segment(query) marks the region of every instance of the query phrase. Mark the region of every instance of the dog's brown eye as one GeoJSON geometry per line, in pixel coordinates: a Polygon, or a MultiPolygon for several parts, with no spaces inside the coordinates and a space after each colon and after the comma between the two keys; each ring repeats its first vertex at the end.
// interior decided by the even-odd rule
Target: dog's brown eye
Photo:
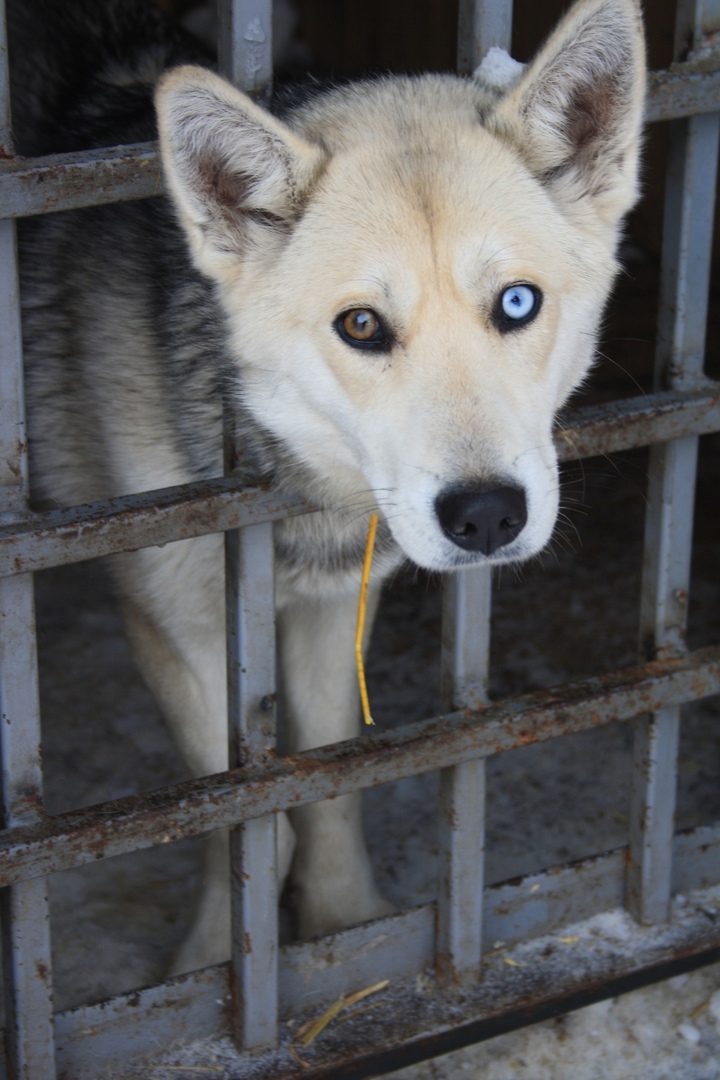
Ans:
{"type": "Polygon", "coordinates": [[[355,309],[346,313],[343,318],[343,328],[348,337],[360,342],[366,343],[377,337],[380,329],[380,323],[374,312],[368,309],[355,309]]]}
{"type": "Polygon", "coordinates": [[[378,315],[372,309],[364,308],[354,308],[345,312],[338,317],[334,325],[339,336],[348,344],[356,348],[385,352],[392,347],[393,339],[378,315]]]}

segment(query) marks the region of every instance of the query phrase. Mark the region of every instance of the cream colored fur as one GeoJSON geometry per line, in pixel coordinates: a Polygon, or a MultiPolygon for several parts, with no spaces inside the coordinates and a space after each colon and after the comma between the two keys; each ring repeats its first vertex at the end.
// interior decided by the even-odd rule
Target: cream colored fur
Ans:
{"type": "MultiPolygon", "coordinates": [[[[552,535],[558,509],[558,472],[552,437],[554,417],[591,366],[603,307],[617,269],[616,250],[623,217],[635,201],[644,87],[643,35],[636,0],[579,0],[507,97],[500,99],[475,82],[437,76],[377,80],[334,91],[291,113],[287,124],[268,115],[222,79],[200,68],[176,68],[162,79],[156,96],[166,179],[198,268],[214,282],[227,317],[232,350],[242,371],[244,404],[306,471],[308,494],[325,510],[314,519],[287,522],[278,535],[299,545],[322,544],[325,528],[365,530],[368,513],[378,510],[395,541],[378,560],[374,589],[403,556],[430,570],[452,570],[486,561],[486,556],[459,548],[437,523],[436,499],[448,486],[499,479],[525,491],[528,521],[517,537],[488,557],[493,563],[516,562],[540,551],[552,535]],[[394,348],[380,354],[350,348],[333,327],[338,315],[351,307],[376,310],[393,330],[394,348]],[[531,283],[544,296],[538,317],[522,328],[501,333],[493,317],[499,294],[514,283],[531,283]]],[[[355,564],[342,571],[278,569],[277,600],[284,704],[291,751],[355,736],[359,717],[351,647],[359,571],[355,564]]],[[[130,612],[130,628],[145,656],[148,675],[197,773],[225,766],[224,683],[220,542],[212,538],[187,545],[184,559],[206,585],[204,631],[177,589],[158,626],[130,612]]],[[[354,796],[296,811],[297,848],[293,871],[302,933],[321,933],[389,910],[375,888],[361,835],[359,798],[354,796]]],[[[178,968],[222,958],[228,944],[222,842],[217,840],[210,897],[178,968]]],[[[143,556],[148,585],[179,570],[168,551],[143,556]]]]}

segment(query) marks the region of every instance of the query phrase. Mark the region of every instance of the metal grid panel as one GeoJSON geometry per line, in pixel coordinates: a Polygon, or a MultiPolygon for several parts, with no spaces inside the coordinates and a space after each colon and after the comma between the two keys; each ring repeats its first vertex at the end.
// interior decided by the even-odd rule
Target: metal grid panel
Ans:
{"type": "MultiPolygon", "coordinates": [[[[42,1080],[55,1076],[45,874],[93,859],[224,826],[233,826],[233,949],[234,1031],[239,1044],[250,1049],[275,1045],[278,1015],[298,1000],[309,959],[323,956],[324,942],[292,946],[278,954],[275,916],[274,813],[280,809],[434,768],[443,768],[443,850],[437,934],[431,907],[337,934],[327,946],[338,959],[334,974],[315,989],[318,1003],[344,989],[348,968],[362,978],[363,960],[382,939],[384,965],[403,977],[434,958],[441,973],[467,984],[479,967],[483,922],[491,935],[513,942],[628,899],[634,913],[648,923],[667,917],[671,892],[720,880],[720,828],[672,839],[678,704],[718,690],[720,649],[685,655],[683,637],[690,537],[687,533],[697,434],[720,428],[717,387],[702,380],[709,229],[716,165],[720,74],[695,68],[693,58],[652,79],[649,118],[693,117],[675,124],[665,231],[663,312],[657,370],[657,392],[648,400],[584,410],[574,428],[557,435],[561,459],[654,442],[643,600],[640,668],[489,707],[480,718],[473,712],[486,701],[490,583],[482,572],[470,577],[466,591],[451,582],[445,604],[443,687],[447,716],[394,733],[263,764],[274,743],[274,646],[269,521],[307,507],[273,502],[272,493],[242,493],[230,479],[55,514],[29,515],[24,502],[25,458],[14,232],[11,221],[3,221],[0,293],[4,332],[0,365],[3,512],[7,520],[0,542],[0,609],[4,613],[1,665],[3,784],[6,829],[0,840],[11,1067],[17,1075],[42,1080]],[[216,530],[227,531],[231,764],[244,770],[172,787],[158,796],[129,799],[49,820],[43,818],[31,569],[216,530]],[[484,757],[504,749],[650,711],[650,718],[637,723],[635,794],[630,848],[533,881],[544,904],[528,898],[527,884],[489,889],[481,906],[484,757]],[[604,884],[589,903],[586,886],[590,878],[604,884]],[[629,853],[628,890],[622,878],[629,853]]],[[[221,1020],[213,1003],[228,987],[222,967],[106,1006],[80,1009],[56,1018],[60,1066],[78,1076],[91,1076],[98,1044],[115,1060],[118,1025],[131,1034],[138,1054],[160,1036],[165,1004],[183,1014],[187,1035],[214,1031],[221,1020]]],[[[0,165],[0,197],[6,217],[152,194],[159,183],[154,146],[144,146],[0,165]]],[[[222,67],[257,98],[267,96],[271,76],[271,6],[269,0],[224,1],[220,6],[222,67]]],[[[488,46],[509,42],[512,4],[461,2],[459,66],[469,71],[488,46]]],[[[678,59],[692,26],[695,45],[719,13],[717,3],[680,0],[676,38],[678,59]]],[[[666,954],[707,955],[710,933],[687,927],[681,939],[651,938],[666,954]]],[[[0,131],[9,131],[6,67],[0,66],[0,131]]],[[[512,986],[499,1006],[512,1027],[512,986]]],[[[483,1034],[483,1005],[475,1006],[473,1033],[483,1034]]],[[[422,1030],[407,1030],[398,1041],[422,1041],[422,1030]]],[[[567,991],[546,1008],[565,1008],[567,991]]]]}

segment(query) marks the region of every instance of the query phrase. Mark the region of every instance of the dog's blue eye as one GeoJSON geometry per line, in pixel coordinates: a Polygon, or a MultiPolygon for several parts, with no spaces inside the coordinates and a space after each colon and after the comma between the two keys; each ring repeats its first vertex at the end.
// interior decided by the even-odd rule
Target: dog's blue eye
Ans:
{"type": "Polygon", "coordinates": [[[525,325],[534,319],[540,309],[542,298],[540,290],[533,286],[522,284],[517,284],[507,288],[500,294],[494,315],[494,320],[498,328],[502,331],[510,331],[525,325]]]}
{"type": "Polygon", "coordinates": [[[502,310],[507,317],[514,320],[525,319],[533,311],[536,301],[534,291],[529,286],[519,285],[505,290],[501,297],[502,310]]]}

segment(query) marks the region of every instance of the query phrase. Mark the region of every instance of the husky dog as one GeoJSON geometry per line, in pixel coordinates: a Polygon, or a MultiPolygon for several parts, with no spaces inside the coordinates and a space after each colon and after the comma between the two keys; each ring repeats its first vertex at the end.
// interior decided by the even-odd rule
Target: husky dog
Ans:
{"type": "MultiPolygon", "coordinates": [[[[319,509],[276,527],[277,605],[285,743],[292,752],[355,736],[358,722],[353,633],[368,515],[381,516],[371,594],[374,605],[381,582],[404,558],[435,572],[524,560],[541,550],[553,531],[559,504],[552,419],[591,365],[601,313],[617,268],[615,254],[622,218],[635,201],[644,86],[643,38],[638,0],[579,0],[512,88],[503,95],[475,80],[444,76],[382,78],[318,92],[271,115],[217,75],[147,2],[132,0],[17,0],[10,20],[15,133],[21,153],[68,151],[153,138],[155,97],[167,195],[24,222],[21,232],[25,346],[34,490],[69,505],[211,477],[222,473],[223,400],[230,403],[248,475],[273,482],[281,492],[301,493],[319,509]]],[[[207,536],[115,557],[113,570],[135,656],[195,774],[220,772],[227,764],[222,538],[207,536]]],[[[369,919],[389,910],[375,887],[361,833],[359,795],[292,811],[296,842],[291,872],[304,936],[369,919]]],[[[222,837],[214,839],[198,922],[176,965],[179,971],[225,957],[228,938],[227,871],[222,837]]]]}

